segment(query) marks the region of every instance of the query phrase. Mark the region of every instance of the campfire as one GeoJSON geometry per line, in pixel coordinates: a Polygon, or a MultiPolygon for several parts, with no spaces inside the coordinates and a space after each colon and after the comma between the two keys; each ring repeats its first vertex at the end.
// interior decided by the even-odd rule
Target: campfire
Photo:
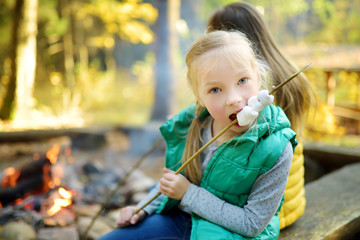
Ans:
{"type": "Polygon", "coordinates": [[[33,159],[30,163],[20,168],[16,169],[12,167],[5,169],[1,183],[0,200],[0,205],[6,205],[15,201],[19,201],[29,195],[35,195],[48,192],[50,189],[54,188],[56,184],[59,184],[59,178],[51,178],[51,165],[56,164],[58,153],[59,155],[59,146],[55,145],[47,152],[45,156],[40,158],[38,154],[34,154],[33,159]]]}
{"type": "Polygon", "coordinates": [[[60,187],[56,193],[57,193],[57,195],[52,202],[52,206],[46,211],[49,216],[53,216],[54,215],[58,212],[64,207],[66,207],[72,204],[72,192],[65,189],[62,187],[60,187]]]}
{"type": "MultiPolygon", "coordinates": [[[[62,146],[55,144],[45,153],[35,152],[28,161],[20,166],[14,167],[8,167],[3,170],[1,175],[0,202],[0,238],[6,238],[4,234],[23,234],[27,232],[32,237],[24,239],[50,239],[49,235],[59,236],[59,234],[66,234],[68,240],[76,240],[87,227],[104,202],[107,196],[125,174],[127,170],[120,167],[114,168],[101,167],[90,161],[78,160],[85,154],[89,160],[92,153],[79,152],[73,156],[71,146],[62,146]],[[9,233],[5,231],[18,231],[15,233],[9,233]]],[[[94,239],[114,228],[115,219],[118,214],[118,209],[125,205],[133,204],[140,200],[154,183],[153,179],[149,178],[140,171],[136,171],[111,199],[105,207],[103,215],[99,217],[89,233],[87,239],[94,239]]]]}

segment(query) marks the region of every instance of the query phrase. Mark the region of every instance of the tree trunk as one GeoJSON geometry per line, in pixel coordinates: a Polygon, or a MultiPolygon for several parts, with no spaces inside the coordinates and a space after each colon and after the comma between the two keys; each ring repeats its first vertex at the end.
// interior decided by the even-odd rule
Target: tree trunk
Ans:
{"type": "Polygon", "coordinates": [[[33,90],[35,74],[36,60],[36,46],[37,24],[37,14],[38,0],[17,0],[15,5],[14,14],[14,23],[12,35],[11,72],[10,80],[3,106],[0,112],[0,118],[4,120],[10,120],[15,112],[15,118],[21,121],[25,121],[28,119],[33,102],[33,90]]]}
{"type": "MultiPolygon", "coordinates": [[[[86,40],[86,37],[84,29],[84,21],[76,18],[74,18],[75,23],[74,23],[76,31],[74,31],[75,37],[74,41],[75,45],[75,54],[77,57],[79,62],[80,68],[80,72],[79,70],[80,77],[83,77],[83,79],[87,79],[88,75],[89,57],[88,48],[86,40]]],[[[83,0],[77,0],[77,4],[81,6],[83,4],[83,0]]]]}
{"type": "Polygon", "coordinates": [[[177,47],[177,38],[175,30],[175,21],[179,18],[180,0],[157,0],[158,8],[158,17],[155,30],[157,38],[155,51],[156,55],[155,76],[156,81],[155,86],[155,100],[151,116],[151,120],[156,121],[162,121],[166,120],[169,114],[173,100],[173,88],[174,76],[173,72],[174,54],[177,47]]]}
{"type": "Polygon", "coordinates": [[[34,102],[33,97],[33,90],[35,77],[36,59],[36,46],[37,26],[37,22],[38,0],[23,0],[23,10],[20,16],[17,30],[18,38],[15,63],[16,65],[16,101],[15,120],[22,122],[26,122],[30,116],[30,112],[34,102]]]}
{"type": "Polygon", "coordinates": [[[74,59],[73,40],[72,31],[73,27],[72,22],[71,7],[68,1],[66,0],[60,0],[59,2],[60,8],[60,17],[63,18],[68,19],[68,23],[67,30],[64,35],[63,38],[64,60],[64,64],[65,78],[66,80],[64,84],[68,89],[70,91],[71,95],[72,96],[74,89],[75,84],[74,65],[74,59]]]}
{"type": "Polygon", "coordinates": [[[17,67],[16,65],[17,53],[16,55],[19,36],[18,35],[19,31],[18,30],[19,24],[22,20],[23,16],[22,17],[24,2],[24,0],[17,0],[15,6],[13,15],[14,19],[14,22],[12,30],[12,39],[10,49],[11,47],[11,68],[10,79],[7,90],[0,113],[0,119],[6,120],[10,120],[15,106],[15,100],[16,80],[16,71],[17,67]]]}

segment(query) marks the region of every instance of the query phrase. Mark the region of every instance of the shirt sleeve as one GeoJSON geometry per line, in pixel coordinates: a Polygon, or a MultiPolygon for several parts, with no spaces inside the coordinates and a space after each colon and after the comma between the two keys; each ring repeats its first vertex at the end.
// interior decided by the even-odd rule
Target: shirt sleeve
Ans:
{"type": "Polygon", "coordinates": [[[265,229],[276,212],[280,204],[285,188],[292,160],[293,150],[291,143],[289,142],[280,157],[271,169],[257,178],[253,185],[247,202],[245,206],[239,207],[228,203],[202,188],[192,184],[184,196],[180,203],[181,207],[187,208],[198,215],[207,220],[238,234],[249,237],[255,237],[265,229]]]}
{"type": "MultiPolygon", "coordinates": [[[[154,213],[158,208],[161,203],[165,198],[166,196],[162,194],[161,194],[150,203],[142,209],[149,215],[150,215],[154,213]]],[[[147,194],[145,198],[140,201],[137,205],[138,208],[142,207],[145,203],[146,203],[152,198],[159,192],[159,187],[160,185],[158,181],[156,184],[148,194],[147,194]]]]}

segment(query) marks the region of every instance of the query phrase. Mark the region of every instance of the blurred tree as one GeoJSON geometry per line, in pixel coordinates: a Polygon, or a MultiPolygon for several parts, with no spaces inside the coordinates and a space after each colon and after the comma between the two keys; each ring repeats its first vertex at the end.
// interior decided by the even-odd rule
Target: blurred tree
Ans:
{"type": "Polygon", "coordinates": [[[155,72],[156,83],[155,84],[155,100],[151,116],[151,120],[157,120],[162,121],[166,120],[170,112],[170,110],[173,100],[173,88],[174,76],[173,72],[174,62],[174,54],[178,47],[177,36],[175,26],[176,22],[179,18],[180,10],[180,0],[157,0],[157,5],[159,14],[155,29],[158,38],[156,42],[156,48],[155,52],[157,57],[156,59],[155,72]]]}
{"type": "MultiPolygon", "coordinates": [[[[47,85],[51,87],[62,86],[61,88],[57,87],[55,96],[48,93],[40,100],[45,100],[45,105],[50,105],[50,102],[67,103],[72,100],[64,101],[64,97],[72,98],[72,94],[66,94],[77,88],[77,78],[87,79],[89,61],[98,58],[97,52],[105,52],[106,69],[116,71],[113,57],[114,35],[118,36],[125,42],[150,44],[154,37],[149,25],[156,21],[157,11],[150,3],[144,3],[140,0],[123,1],[109,0],[77,0],[73,1],[63,0],[40,0],[39,9],[37,0],[17,0],[13,18],[14,25],[11,43],[12,47],[12,63],[23,61],[27,57],[26,64],[17,65],[11,64],[12,76],[7,78],[5,71],[5,60],[1,70],[3,83],[5,83],[6,90],[2,90],[4,96],[0,104],[0,118],[7,119],[14,115],[12,111],[15,102],[21,111],[32,107],[36,102],[32,97],[32,91],[34,87],[34,74],[35,70],[36,38],[37,29],[39,30],[38,40],[40,44],[36,80],[37,84],[43,92],[46,88],[40,86],[47,85]],[[37,10],[39,10],[39,24],[37,28],[37,10]],[[22,78],[15,77],[15,73],[22,76],[22,78]],[[58,101],[53,98],[63,97],[58,101]],[[16,85],[16,81],[21,81],[16,85]],[[16,90],[20,94],[15,94],[16,90]]],[[[6,8],[11,9],[10,1],[6,1],[6,8]]],[[[1,23],[5,22],[6,16],[1,16],[1,23]]],[[[7,29],[0,23],[2,33],[7,29]]],[[[2,54],[1,59],[8,57],[2,54]]],[[[6,13],[2,8],[1,14],[6,13]]]]}
{"type": "Polygon", "coordinates": [[[70,4],[69,0],[59,0],[59,14],[60,18],[66,19],[68,20],[67,31],[66,30],[63,36],[63,46],[64,62],[64,66],[65,76],[66,82],[64,83],[66,88],[68,88],[72,96],[74,90],[75,84],[74,65],[75,67],[74,55],[75,57],[74,50],[74,43],[73,39],[75,39],[73,36],[74,28],[73,24],[74,22],[72,18],[73,18],[72,8],[70,4]]]}
{"type": "MultiPolygon", "coordinates": [[[[294,0],[290,1],[280,0],[274,0],[270,1],[266,0],[248,0],[246,1],[255,6],[264,16],[269,27],[276,41],[280,43],[287,42],[290,40],[293,41],[294,35],[298,34],[299,30],[299,23],[298,21],[296,27],[288,27],[289,21],[294,17],[300,16],[305,12],[310,9],[309,0],[294,0]]],[[[232,0],[208,0],[204,2],[204,7],[202,11],[201,16],[207,21],[212,11],[223,6],[235,2],[232,0]]]]}
{"type": "Polygon", "coordinates": [[[359,29],[360,23],[360,1],[356,0],[342,1],[344,0],[312,0],[312,8],[313,14],[308,16],[312,24],[309,24],[308,40],[311,42],[325,42],[331,44],[360,44],[360,33],[359,29]]]}
{"type": "MultiPolygon", "coordinates": [[[[360,1],[356,0],[294,0],[290,1],[278,0],[266,1],[268,0],[249,0],[247,1],[257,7],[263,14],[277,42],[281,44],[289,44],[304,41],[308,43],[351,44],[355,44],[360,42],[360,31],[357,29],[360,24],[360,1]]],[[[232,0],[209,0],[204,1],[201,15],[205,22],[211,12],[220,7],[233,2],[232,0]]]]}
{"type": "Polygon", "coordinates": [[[140,0],[125,1],[107,0],[94,0],[87,3],[84,3],[78,8],[77,19],[86,21],[84,26],[88,33],[88,45],[91,47],[95,47],[101,49],[105,49],[105,63],[107,64],[106,69],[114,69],[115,67],[113,55],[115,40],[114,36],[118,36],[121,40],[130,42],[133,44],[143,43],[144,44],[148,44],[152,43],[154,39],[154,35],[149,26],[155,22],[158,13],[156,8],[149,3],[144,3],[140,0]]]}
{"type": "Polygon", "coordinates": [[[0,113],[0,118],[4,120],[9,120],[12,116],[14,109],[16,117],[20,119],[26,119],[33,104],[33,90],[35,74],[36,60],[36,47],[37,25],[37,16],[38,0],[17,0],[14,9],[14,22],[12,34],[11,57],[11,71],[10,79],[6,93],[0,113]]]}

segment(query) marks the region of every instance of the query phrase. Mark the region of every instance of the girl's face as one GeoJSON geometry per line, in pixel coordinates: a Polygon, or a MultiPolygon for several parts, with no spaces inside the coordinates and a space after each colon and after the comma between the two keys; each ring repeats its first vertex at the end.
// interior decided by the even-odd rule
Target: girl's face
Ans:
{"type": "MultiPolygon", "coordinates": [[[[213,135],[216,135],[236,118],[236,114],[242,110],[247,104],[248,99],[258,93],[260,84],[260,74],[253,69],[250,64],[250,60],[242,63],[232,63],[224,56],[216,56],[213,54],[208,54],[205,56],[198,60],[206,61],[200,67],[212,67],[204,74],[203,78],[198,78],[198,91],[199,103],[206,108],[214,119],[212,130],[213,135]]],[[[236,124],[227,133],[223,140],[227,140],[249,129],[250,125],[246,126],[240,126],[236,124]]]]}

